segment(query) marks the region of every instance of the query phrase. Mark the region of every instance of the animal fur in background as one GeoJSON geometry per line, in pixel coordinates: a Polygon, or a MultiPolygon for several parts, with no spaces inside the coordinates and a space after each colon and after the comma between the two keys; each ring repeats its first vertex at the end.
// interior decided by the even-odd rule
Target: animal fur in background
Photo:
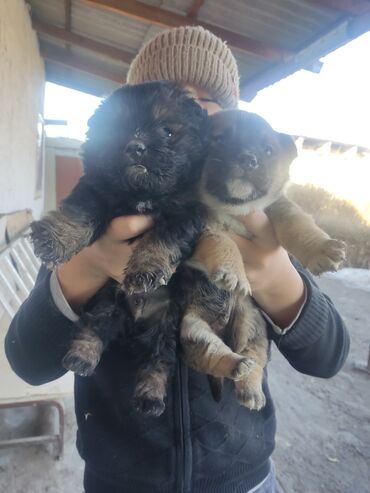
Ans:
{"type": "Polygon", "coordinates": [[[267,361],[268,344],[265,321],[252,299],[240,252],[227,233],[232,232],[250,239],[251,235],[237,217],[258,210],[265,211],[273,226],[279,243],[291,254],[315,274],[337,269],[345,254],[344,243],[331,238],[315,224],[312,218],[284,196],[284,189],[289,177],[289,166],[298,153],[291,137],[275,132],[266,121],[257,115],[237,110],[227,110],[211,116],[211,143],[201,179],[201,198],[210,210],[208,223],[189,265],[199,270],[198,274],[194,275],[192,298],[184,316],[181,329],[181,339],[186,359],[189,365],[214,377],[234,379],[239,402],[251,409],[261,409],[266,402],[262,387],[263,371],[267,361]]]}
{"type": "Polygon", "coordinates": [[[118,216],[141,213],[152,215],[155,224],[152,230],[142,235],[126,267],[123,288],[126,296],[122,297],[117,283],[111,282],[89,303],[89,311],[82,314],[70,349],[63,362],[65,367],[81,375],[92,374],[105,347],[124,325],[134,327],[130,332],[136,344],[136,353],[141,357],[134,397],[136,408],[147,414],[160,415],[163,411],[167,379],[175,363],[177,330],[179,325],[177,308],[168,302],[170,295],[168,289],[156,290],[167,283],[181,261],[190,256],[204,226],[205,209],[196,199],[196,189],[205,155],[208,123],[207,115],[195,101],[176,84],[168,82],[153,82],[120,88],[103,102],[89,121],[87,140],[83,147],[84,174],[58,210],[31,224],[31,237],[36,255],[50,267],[63,263],[104,234],[111,220],[118,216]]]}

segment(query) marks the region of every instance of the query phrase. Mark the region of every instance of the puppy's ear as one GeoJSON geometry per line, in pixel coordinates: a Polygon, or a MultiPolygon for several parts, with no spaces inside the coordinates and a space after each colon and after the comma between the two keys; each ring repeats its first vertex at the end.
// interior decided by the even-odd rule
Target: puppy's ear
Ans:
{"type": "Polygon", "coordinates": [[[100,132],[104,127],[106,122],[113,122],[119,119],[127,109],[127,104],[129,99],[129,95],[131,90],[131,86],[126,85],[113,92],[109,97],[104,100],[89,119],[88,122],[88,129],[87,137],[97,126],[100,132]]]}
{"type": "Polygon", "coordinates": [[[297,150],[295,143],[293,139],[290,135],[282,133],[279,133],[278,136],[281,149],[286,156],[289,160],[290,162],[294,160],[297,156],[298,155],[297,150]]]}

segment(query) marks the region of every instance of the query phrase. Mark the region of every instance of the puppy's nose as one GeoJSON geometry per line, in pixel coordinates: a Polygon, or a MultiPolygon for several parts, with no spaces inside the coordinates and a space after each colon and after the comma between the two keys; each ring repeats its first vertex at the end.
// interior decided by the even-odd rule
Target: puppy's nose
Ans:
{"type": "Polygon", "coordinates": [[[133,157],[141,157],[144,153],[146,151],[146,147],[144,143],[140,140],[134,139],[129,142],[126,147],[125,152],[133,157]]]}
{"type": "Polygon", "coordinates": [[[244,168],[251,169],[256,169],[259,165],[257,158],[253,153],[246,152],[242,152],[238,157],[238,161],[240,165],[244,168]]]}

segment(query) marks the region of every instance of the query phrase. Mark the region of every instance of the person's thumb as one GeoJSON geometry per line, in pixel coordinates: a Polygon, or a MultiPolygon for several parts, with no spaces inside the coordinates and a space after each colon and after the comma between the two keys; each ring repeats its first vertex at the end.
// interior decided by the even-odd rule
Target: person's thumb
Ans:
{"type": "Polygon", "coordinates": [[[112,220],[107,230],[107,235],[113,240],[120,241],[124,241],[129,239],[134,238],[142,234],[146,231],[152,228],[154,224],[153,220],[150,216],[144,215],[132,215],[128,216],[121,216],[116,218],[112,220]]]}

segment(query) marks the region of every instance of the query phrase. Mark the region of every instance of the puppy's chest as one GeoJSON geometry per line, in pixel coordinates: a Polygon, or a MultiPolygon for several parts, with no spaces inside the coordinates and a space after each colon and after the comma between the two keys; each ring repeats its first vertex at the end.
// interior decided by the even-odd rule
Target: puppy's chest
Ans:
{"type": "Polygon", "coordinates": [[[163,201],[161,200],[150,199],[146,200],[140,200],[134,204],[134,212],[141,214],[149,214],[153,216],[153,217],[160,216],[164,215],[168,213],[168,211],[172,211],[175,209],[180,209],[179,205],[175,203],[169,199],[163,201]]]}
{"type": "Polygon", "coordinates": [[[120,201],[114,208],[115,215],[136,214],[152,214],[157,212],[161,210],[161,204],[158,204],[155,200],[151,199],[130,197],[125,199],[124,201],[120,201]]]}
{"type": "Polygon", "coordinates": [[[152,212],[153,212],[153,207],[155,207],[155,205],[152,200],[141,200],[143,201],[138,201],[135,205],[135,210],[140,214],[148,214],[152,212]]]}
{"type": "Polygon", "coordinates": [[[216,233],[221,231],[225,231],[239,235],[248,239],[252,239],[253,235],[246,227],[243,223],[235,218],[235,217],[228,214],[220,213],[213,213],[207,223],[207,230],[212,233],[216,233]]]}

